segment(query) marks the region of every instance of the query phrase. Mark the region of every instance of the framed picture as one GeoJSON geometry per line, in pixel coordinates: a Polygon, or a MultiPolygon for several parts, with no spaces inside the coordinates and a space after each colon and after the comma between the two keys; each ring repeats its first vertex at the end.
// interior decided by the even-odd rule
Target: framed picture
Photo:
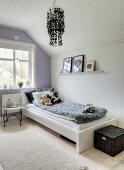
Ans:
{"type": "Polygon", "coordinates": [[[63,72],[69,72],[70,73],[72,69],[72,57],[68,57],[70,58],[64,58],[63,63],[63,72]]]}
{"type": "Polygon", "coordinates": [[[84,55],[79,55],[74,57],[73,58],[73,67],[72,71],[75,72],[82,72],[83,71],[84,63],[84,55]]]}
{"type": "Polygon", "coordinates": [[[95,71],[95,63],[97,62],[93,61],[88,61],[86,64],[86,71],[95,71]]]}

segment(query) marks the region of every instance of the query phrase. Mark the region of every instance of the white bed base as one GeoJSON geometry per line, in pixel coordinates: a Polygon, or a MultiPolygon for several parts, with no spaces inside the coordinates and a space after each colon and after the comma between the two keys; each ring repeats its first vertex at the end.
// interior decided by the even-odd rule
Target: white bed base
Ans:
{"type": "Polygon", "coordinates": [[[109,125],[113,125],[117,126],[117,119],[113,118],[109,120],[105,121],[105,122],[98,125],[93,126],[84,130],[78,131],[79,130],[75,130],[57,121],[51,119],[51,120],[46,117],[42,117],[42,113],[40,118],[34,115],[33,112],[30,111],[25,108],[24,110],[23,108],[23,114],[32,119],[53,130],[54,131],[76,142],[76,152],[79,153],[80,153],[92,147],[93,147],[94,136],[94,132],[95,130],[103,127],[109,125]]]}
{"type": "MultiPolygon", "coordinates": [[[[105,122],[98,125],[93,126],[89,128],[82,130],[76,130],[70,127],[52,119],[53,118],[49,119],[46,117],[42,117],[42,113],[40,117],[40,118],[36,116],[33,112],[30,111],[25,108],[25,109],[22,110],[24,115],[25,115],[49,128],[58,133],[76,142],[76,151],[77,153],[81,153],[81,152],[86,150],[92,147],[93,147],[93,143],[94,133],[95,130],[108,125],[117,125],[117,120],[115,118],[108,120],[105,121],[105,122]]],[[[23,101],[22,97],[20,93],[16,93],[18,94],[8,94],[2,95],[2,106],[5,106],[8,99],[12,99],[10,100],[15,101],[19,104],[23,102],[20,101],[23,101]]]]}

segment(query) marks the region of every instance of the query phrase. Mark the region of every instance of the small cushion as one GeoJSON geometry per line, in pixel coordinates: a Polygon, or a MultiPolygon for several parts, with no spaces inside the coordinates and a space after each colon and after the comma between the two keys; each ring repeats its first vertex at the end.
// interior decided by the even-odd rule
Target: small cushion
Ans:
{"type": "Polygon", "coordinates": [[[47,97],[47,94],[43,94],[45,95],[41,95],[40,99],[40,103],[44,105],[51,106],[52,104],[51,99],[47,97]]]}
{"type": "Polygon", "coordinates": [[[26,92],[25,93],[26,95],[29,102],[29,103],[33,103],[34,98],[32,94],[34,92],[36,92],[36,90],[32,90],[34,91],[26,92]]]}
{"type": "Polygon", "coordinates": [[[47,94],[51,93],[49,92],[51,91],[46,91],[42,92],[33,92],[32,94],[37,105],[38,104],[40,103],[41,105],[41,100],[40,102],[41,98],[41,96],[47,94]]]}

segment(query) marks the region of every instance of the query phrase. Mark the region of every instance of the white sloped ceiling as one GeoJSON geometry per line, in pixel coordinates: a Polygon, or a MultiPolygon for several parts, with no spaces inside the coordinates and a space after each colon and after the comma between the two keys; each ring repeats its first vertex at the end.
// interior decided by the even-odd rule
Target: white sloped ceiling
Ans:
{"type": "Polygon", "coordinates": [[[13,27],[22,29],[27,32],[27,34],[33,38],[49,56],[53,57],[56,56],[60,56],[63,52],[65,53],[71,51],[85,48],[94,46],[108,42],[124,39],[124,0],[57,0],[56,5],[62,7],[65,12],[65,32],[63,35],[63,46],[59,47],[51,47],[49,44],[49,38],[46,27],[47,23],[46,18],[48,9],[52,6],[54,0],[0,0],[0,24],[13,27]]]}

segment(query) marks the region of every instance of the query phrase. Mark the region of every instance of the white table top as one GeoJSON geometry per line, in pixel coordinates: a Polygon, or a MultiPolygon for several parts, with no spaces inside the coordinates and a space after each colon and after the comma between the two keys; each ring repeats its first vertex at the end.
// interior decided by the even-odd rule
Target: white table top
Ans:
{"type": "Polygon", "coordinates": [[[2,109],[9,111],[14,110],[19,110],[24,108],[26,106],[22,106],[18,105],[20,106],[14,107],[9,108],[5,106],[6,107],[2,107],[2,109]]]}

